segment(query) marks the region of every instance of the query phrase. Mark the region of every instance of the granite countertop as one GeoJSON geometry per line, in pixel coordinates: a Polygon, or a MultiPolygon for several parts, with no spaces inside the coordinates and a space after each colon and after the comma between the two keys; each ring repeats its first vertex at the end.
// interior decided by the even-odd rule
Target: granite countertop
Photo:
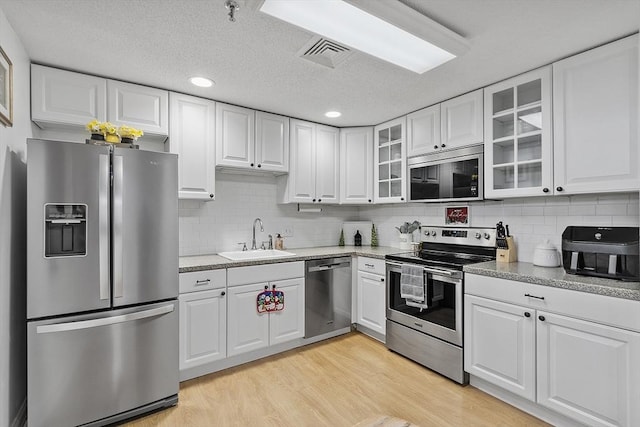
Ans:
{"type": "Polygon", "coordinates": [[[547,286],[597,294],[633,300],[640,300],[640,282],[628,282],[596,277],[567,274],[562,267],[550,268],[535,266],[531,263],[520,262],[506,263],[492,261],[482,263],[466,265],[463,270],[469,274],[475,274],[547,286]]]}
{"type": "Polygon", "coordinates": [[[254,265],[278,263],[296,261],[304,261],[314,259],[327,258],[337,256],[348,256],[352,255],[363,256],[380,259],[384,259],[385,255],[394,253],[405,252],[407,250],[391,247],[351,246],[330,246],[326,247],[285,249],[285,251],[296,254],[294,256],[266,259],[237,261],[233,261],[216,254],[209,255],[185,256],[179,258],[179,273],[198,271],[219,269],[254,265]]]}

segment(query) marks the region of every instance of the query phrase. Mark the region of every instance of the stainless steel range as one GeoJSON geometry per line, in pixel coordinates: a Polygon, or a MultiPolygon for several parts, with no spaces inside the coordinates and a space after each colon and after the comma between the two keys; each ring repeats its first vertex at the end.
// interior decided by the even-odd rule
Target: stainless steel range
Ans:
{"type": "Polygon", "coordinates": [[[460,228],[423,226],[420,231],[423,249],[416,253],[410,252],[386,255],[387,292],[386,297],[386,345],[389,349],[407,357],[461,384],[468,383],[468,376],[463,369],[463,306],[464,280],[463,265],[496,259],[496,230],[492,228],[460,228]]]}

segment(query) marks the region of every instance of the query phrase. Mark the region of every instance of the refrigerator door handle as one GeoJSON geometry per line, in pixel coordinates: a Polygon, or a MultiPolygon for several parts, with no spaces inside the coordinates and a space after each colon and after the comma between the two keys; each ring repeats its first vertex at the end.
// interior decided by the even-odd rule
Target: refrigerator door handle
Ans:
{"type": "Polygon", "coordinates": [[[114,298],[119,298],[123,297],[124,284],[123,283],[123,185],[124,181],[123,176],[124,171],[123,162],[123,157],[115,154],[113,157],[113,243],[114,247],[113,256],[113,266],[114,298]]]}
{"type": "Polygon", "coordinates": [[[109,232],[109,208],[110,186],[109,154],[101,154],[99,158],[99,193],[98,202],[99,242],[100,298],[102,300],[109,299],[109,232]]]}
{"type": "Polygon", "coordinates": [[[169,305],[158,307],[152,309],[110,317],[87,320],[37,326],[36,333],[40,334],[71,331],[110,325],[148,318],[163,315],[174,311],[174,303],[169,305]]]}

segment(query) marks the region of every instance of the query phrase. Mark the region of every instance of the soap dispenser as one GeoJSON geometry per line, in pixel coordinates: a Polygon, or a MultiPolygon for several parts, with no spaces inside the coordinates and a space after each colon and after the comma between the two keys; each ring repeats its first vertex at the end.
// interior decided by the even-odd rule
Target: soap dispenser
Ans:
{"type": "Polygon", "coordinates": [[[362,237],[358,230],[357,230],[355,235],[354,236],[354,245],[357,246],[362,246],[362,237]]]}

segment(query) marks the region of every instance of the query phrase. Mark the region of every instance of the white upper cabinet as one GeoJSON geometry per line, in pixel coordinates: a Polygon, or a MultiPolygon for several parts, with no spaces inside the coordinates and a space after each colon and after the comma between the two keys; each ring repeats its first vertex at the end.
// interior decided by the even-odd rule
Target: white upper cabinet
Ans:
{"type": "Polygon", "coordinates": [[[440,149],[441,141],[441,131],[440,104],[423,109],[407,115],[407,157],[425,154],[440,149]]]}
{"type": "Polygon", "coordinates": [[[273,114],[256,111],[242,107],[217,103],[216,166],[284,173],[288,172],[289,152],[289,118],[273,114]]]}
{"type": "Polygon", "coordinates": [[[626,38],[560,61],[553,64],[554,146],[554,182],[556,194],[589,193],[607,191],[636,191],[639,187],[638,162],[638,35],[626,38]]]}
{"type": "Polygon", "coordinates": [[[119,81],[107,80],[108,105],[107,114],[107,120],[117,126],[126,125],[143,130],[146,135],[152,135],[167,136],[169,130],[168,91],[119,81]]]}
{"type": "Polygon", "coordinates": [[[344,128],[340,130],[340,204],[365,204],[373,202],[373,127],[358,127],[356,128],[344,128]]]}
{"type": "Polygon", "coordinates": [[[379,125],[374,128],[374,197],[375,203],[397,203],[406,201],[406,143],[405,139],[406,117],[402,117],[379,125]]]}
{"type": "Polygon", "coordinates": [[[225,166],[235,166],[247,168],[252,168],[255,156],[255,144],[254,146],[255,132],[254,128],[255,120],[255,111],[250,109],[226,104],[218,103],[216,109],[216,165],[225,166]]]}
{"type": "Polygon", "coordinates": [[[339,130],[336,128],[298,120],[291,119],[290,159],[291,158],[289,176],[281,177],[279,183],[280,201],[284,203],[338,203],[339,199],[339,130]]]}
{"type": "Polygon", "coordinates": [[[143,139],[158,139],[165,140],[169,130],[168,91],[124,82],[37,65],[31,65],[32,79],[31,96],[32,120],[42,127],[55,127],[81,129],[84,133],[84,126],[92,120],[109,121],[117,126],[125,125],[140,129],[145,132],[143,139]]]}
{"type": "Polygon", "coordinates": [[[171,120],[169,146],[171,152],[178,154],[178,170],[179,198],[186,199],[214,200],[215,196],[215,102],[200,98],[171,92],[170,97],[171,120]]]}
{"type": "Polygon", "coordinates": [[[105,121],[107,116],[107,80],[103,78],[32,64],[31,69],[31,119],[41,127],[49,127],[74,125],[83,127],[92,120],[105,121]]]}
{"type": "Polygon", "coordinates": [[[441,136],[440,147],[443,149],[457,148],[469,145],[483,143],[483,90],[480,89],[457,97],[444,102],[440,104],[441,130],[441,136]]]}
{"type": "Polygon", "coordinates": [[[407,115],[407,157],[411,157],[471,145],[483,143],[483,90],[480,89],[423,109],[407,115]]]}
{"type": "Polygon", "coordinates": [[[258,111],[256,111],[255,116],[256,135],[255,138],[255,167],[262,170],[275,172],[286,173],[289,171],[289,140],[290,136],[289,125],[289,118],[284,116],[258,111]]]}
{"type": "Polygon", "coordinates": [[[551,100],[551,66],[547,66],[496,84],[484,89],[485,136],[484,141],[484,178],[486,198],[496,198],[530,196],[552,194],[553,176],[553,160],[551,100]]]}

